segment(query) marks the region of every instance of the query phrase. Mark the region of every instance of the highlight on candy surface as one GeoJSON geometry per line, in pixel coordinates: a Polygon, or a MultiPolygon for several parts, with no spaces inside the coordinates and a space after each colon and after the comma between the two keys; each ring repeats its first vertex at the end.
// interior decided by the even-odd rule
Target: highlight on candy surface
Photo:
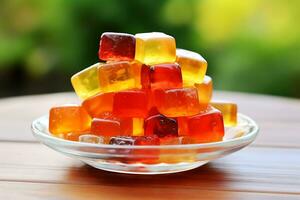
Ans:
{"type": "Polygon", "coordinates": [[[136,41],[136,45],[135,60],[137,60],[147,65],[151,65],[165,63],[170,63],[175,62],[176,58],[176,46],[175,39],[171,36],[158,32],[152,32],[150,33],[140,33],[135,35],[136,41]]]}
{"type": "Polygon", "coordinates": [[[97,63],[77,73],[71,77],[71,82],[74,89],[77,95],[83,100],[96,94],[100,91],[99,83],[98,79],[98,75],[97,70],[100,65],[102,65],[102,63],[97,63]]]}

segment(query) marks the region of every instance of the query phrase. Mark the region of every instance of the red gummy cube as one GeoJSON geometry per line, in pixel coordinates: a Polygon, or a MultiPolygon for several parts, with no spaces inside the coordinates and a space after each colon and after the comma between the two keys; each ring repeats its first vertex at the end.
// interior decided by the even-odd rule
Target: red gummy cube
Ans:
{"type": "Polygon", "coordinates": [[[186,117],[182,117],[178,118],[179,129],[179,133],[180,135],[189,136],[196,140],[196,142],[200,143],[221,141],[224,135],[224,128],[223,119],[222,115],[220,111],[211,107],[206,111],[193,116],[186,117]]]}
{"type": "Polygon", "coordinates": [[[91,117],[95,118],[99,118],[103,117],[103,114],[109,112],[107,113],[111,113],[113,108],[113,102],[114,94],[116,93],[111,92],[109,93],[101,93],[95,96],[93,96],[83,101],[82,105],[87,111],[91,117]]]}
{"type": "Polygon", "coordinates": [[[127,60],[129,61],[134,59],[135,53],[135,45],[136,41],[134,36],[130,34],[122,33],[104,32],[101,36],[98,55],[100,60],[111,61],[118,61],[123,60],[123,61],[127,60]]]}
{"type": "Polygon", "coordinates": [[[155,135],[159,137],[159,138],[172,137],[178,137],[178,127],[177,120],[175,119],[169,118],[164,116],[160,114],[152,116],[151,116],[144,120],[144,134],[147,136],[155,135]]]}
{"type": "Polygon", "coordinates": [[[92,122],[91,129],[91,133],[95,135],[104,136],[112,136],[127,135],[131,135],[132,131],[132,119],[128,118],[121,119],[110,117],[112,118],[94,118],[92,122]]]}
{"type": "Polygon", "coordinates": [[[172,117],[189,116],[197,114],[201,111],[201,109],[198,98],[198,94],[196,88],[179,88],[177,89],[171,89],[155,90],[154,93],[154,103],[160,113],[168,117],[172,117]]]}
{"type": "Polygon", "coordinates": [[[160,140],[159,139],[156,135],[151,135],[153,136],[142,136],[136,137],[134,144],[135,145],[158,145],[160,144],[160,140]]]}
{"type": "Polygon", "coordinates": [[[150,86],[152,90],[158,89],[171,88],[178,88],[182,87],[182,77],[181,70],[178,64],[176,63],[169,63],[167,64],[160,64],[152,66],[151,67],[147,69],[147,66],[142,67],[141,76],[141,81],[143,88],[150,88],[150,86]]]}
{"type": "Polygon", "coordinates": [[[141,90],[126,90],[115,93],[113,105],[113,115],[114,115],[118,117],[133,117],[137,118],[141,117],[145,117],[147,114],[148,107],[147,94],[145,91],[141,90]]]}

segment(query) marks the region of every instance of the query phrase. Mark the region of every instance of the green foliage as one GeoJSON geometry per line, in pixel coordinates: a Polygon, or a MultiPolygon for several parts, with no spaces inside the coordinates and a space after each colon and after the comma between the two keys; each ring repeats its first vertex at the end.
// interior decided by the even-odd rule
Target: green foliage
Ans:
{"type": "Polygon", "coordinates": [[[4,91],[1,95],[13,95],[27,93],[55,91],[70,89],[69,80],[70,75],[98,61],[97,55],[99,39],[102,32],[109,31],[136,33],[141,32],[160,31],[173,35],[176,39],[178,47],[185,48],[199,52],[208,60],[209,66],[208,72],[214,80],[216,89],[245,91],[289,96],[300,97],[300,27],[298,21],[300,14],[297,9],[300,5],[299,1],[269,0],[260,1],[218,0],[213,1],[205,0],[200,1],[194,0],[185,1],[181,0],[127,0],[41,0],[3,0],[0,7],[0,76],[2,83],[0,89],[4,91]],[[45,82],[53,77],[57,78],[57,83],[45,82]]]}

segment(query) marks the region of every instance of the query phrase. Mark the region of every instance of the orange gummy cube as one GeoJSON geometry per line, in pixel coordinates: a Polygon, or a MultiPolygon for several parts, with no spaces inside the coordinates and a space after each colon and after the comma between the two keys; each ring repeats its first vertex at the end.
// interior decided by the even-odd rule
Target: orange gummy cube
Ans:
{"type": "Polygon", "coordinates": [[[123,61],[121,62],[112,62],[104,64],[98,67],[98,76],[100,91],[103,92],[114,92],[122,90],[130,89],[135,88],[141,88],[141,64],[136,62],[131,62],[123,61]]]}
{"type": "Polygon", "coordinates": [[[107,119],[99,118],[94,118],[92,122],[91,129],[91,133],[96,135],[103,136],[112,136],[129,135],[132,131],[132,119],[128,118],[121,119],[115,118],[105,118],[107,119]]]}
{"type": "Polygon", "coordinates": [[[196,83],[194,84],[197,89],[199,101],[201,107],[201,111],[202,110],[206,109],[208,105],[211,100],[212,97],[213,85],[211,77],[207,76],[205,76],[203,82],[201,83],[196,83]]]}
{"type": "Polygon", "coordinates": [[[178,120],[179,130],[179,134],[182,136],[188,136],[190,137],[198,143],[213,142],[221,141],[224,135],[224,127],[222,113],[218,110],[211,107],[206,111],[193,116],[185,117],[179,117],[178,120]]]}
{"type": "Polygon", "coordinates": [[[201,111],[196,88],[180,88],[176,89],[171,89],[155,90],[154,93],[154,103],[160,113],[168,117],[172,117],[189,116],[197,114],[201,111]]]}
{"type": "Polygon", "coordinates": [[[53,134],[63,134],[73,132],[86,132],[90,129],[91,119],[90,117],[84,108],[80,106],[74,105],[63,105],[65,106],[54,107],[50,109],[49,120],[49,131],[53,134]]]}
{"type": "Polygon", "coordinates": [[[141,90],[126,90],[115,93],[113,105],[113,115],[114,115],[118,117],[134,117],[138,118],[141,117],[145,117],[147,114],[148,106],[147,95],[145,91],[141,90]]]}
{"type": "Polygon", "coordinates": [[[103,114],[108,113],[106,112],[111,113],[113,108],[113,102],[114,94],[116,93],[111,92],[109,93],[101,93],[95,96],[89,98],[83,101],[82,106],[84,107],[91,117],[96,118],[98,117],[99,118],[103,116],[103,114]]]}

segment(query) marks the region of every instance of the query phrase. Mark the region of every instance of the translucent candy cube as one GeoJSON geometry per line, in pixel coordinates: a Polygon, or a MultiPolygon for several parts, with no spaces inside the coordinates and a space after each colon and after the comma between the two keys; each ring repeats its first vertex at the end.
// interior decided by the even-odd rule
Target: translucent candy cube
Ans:
{"type": "Polygon", "coordinates": [[[101,36],[98,55],[99,55],[99,59],[107,61],[120,61],[120,60],[124,61],[129,60],[129,61],[134,59],[135,53],[135,38],[133,35],[124,33],[104,32],[101,36]]]}
{"type": "Polygon", "coordinates": [[[178,88],[182,87],[182,77],[181,70],[178,64],[174,63],[168,63],[166,64],[162,64],[154,65],[147,69],[142,69],[142,77],[141,81],[144,88],[150,88],[153,90],[157,89],[178,88]],[[150,84],[147,87],[146,84],[150,84]]]}
{"type": "Polygon", "coordinates": [[[117,92],[114,97],[113,109],[113,113],[115,116],[122,117],[129,117],[138,118],[145,117],[147,114],[148,105],[147,96],[146,92],[142,90],[122,90],[124,91],[117,92]]]}
{"type": "Polygon", "coordinates": [[[134,140],[135,142],[134,138],[130,137],[121,136],[119,137],[111,137],[109,144],[116,145],[134,145],[134,140]]]}
{"type": "Polygon", "coordinates": [[[167,35],[163,33],[156,32],[153,32],[149,33],[143,33],[137,34],[135,35],[136,41],[136,45],[135,60],[137,60],[141,62],[142,63],[149,65],[165,63],[174,62],[176,59],[176,46],[175,39],[171,36],[167,35]]]}
{"type": "Polygon", "coordinates": [[[88,134],[83,135],[79,136],[79,142],[90,143],[99,144],[103,144],[105,140],[104,141],[104,137],[94,135],[88,134]]]}
{"type": "Polygon", "coordinates": [[[201,108],[201,110],[205,110],[207,107],[210,101],[211,101],[213,89],[213,85],[212,80],[209,76],[205,76],[203,82],[201,83],[195,83],[194,86],[196,87],[198,94],[199,101],[201,108]]]}
{"type": "Polygon", "coordinates": [[[221,101],[213,101],[215,102],[211,102],[211,105],[222,112],[224,121],[224,124],[227,126],[235,126],[237,123],[237,104],[231,102],[221,101]]]}
{"type": "Polygon", "coordinates": [[[113,62],[101,65],[98,69],[98,77],[100,89],[101,92],[113,92],[128,89],[137,88],[141,88],[141,64],[140,64],[136,62],[129,62],[125,61],[123,62],[113,62]]]}
{"type": "Polygon", "coordinates": [[[91,119],[85,109],[80,106],[74,105],[62,105],[64,106],[54,107],[50,109],[49,120],[49,131],[53,134],[64,134],[72,132],[79,133],[88,131],[90,128],[91,123],[91,119]]]}
{"type": "Polygon", "coordinates": [[[145,119],[144,125],[145,133],[143,133],[147,136],[151,136],[155,135],[160,138],[173,137],[178,137],[178,127],[177,120],[175,119],[166,117],[160,114],[152,116],[151,116],[145,119]]]}
{"type": "Polygon", "coordinates": [[[190,51],[182,49],[177,49],[176,52],[176,62],[180,65],[182,72],[184,84],[186,86],[191,86],[195,83],[200,83],[203,81],[207,68],[207,62],[200,54],[190,51]]]}
{"type": "Polygon", "coordinates": [[[98,77],[97,68],[101,65],[103,65],[101,63],[97,63],[77,73],[71,77],[71,82],[74,89],[79,98],[83,99],[83,100],[96,94],[100,91],[98,77]]]}
{"type": "Polygon", "coordinates": [[[102,118],[104,114],[111,113],[113,109],[113,101],[115,93],[111,92],[108,93],[100,93],[83,101],[82,104],[83,108],[84,107],[91,117],[96,118],[102,118]]]}
{"type": "Polygon", "coordinates": [[[179,135],[182,136],[187,136],[191,137],[194,141],[195,143],[199,143],[214,142],[221,141],[224,135],[224,127],[222,113],[216,109],[210,107],[206,112],[202,112],[196,115],[187,117],[179,117],[178,119],[179,131],[179,135]]]}
{"type": "Polygon", "coordinates": [[[198,94],[196,88],[179,88],[177,89],[173,89],[155,90],[154,93],[154,103],[160,113],[168,117],[172,117],[189,116],[193,115],[198,114],[201,110],[198,98],[198,94]]]}

